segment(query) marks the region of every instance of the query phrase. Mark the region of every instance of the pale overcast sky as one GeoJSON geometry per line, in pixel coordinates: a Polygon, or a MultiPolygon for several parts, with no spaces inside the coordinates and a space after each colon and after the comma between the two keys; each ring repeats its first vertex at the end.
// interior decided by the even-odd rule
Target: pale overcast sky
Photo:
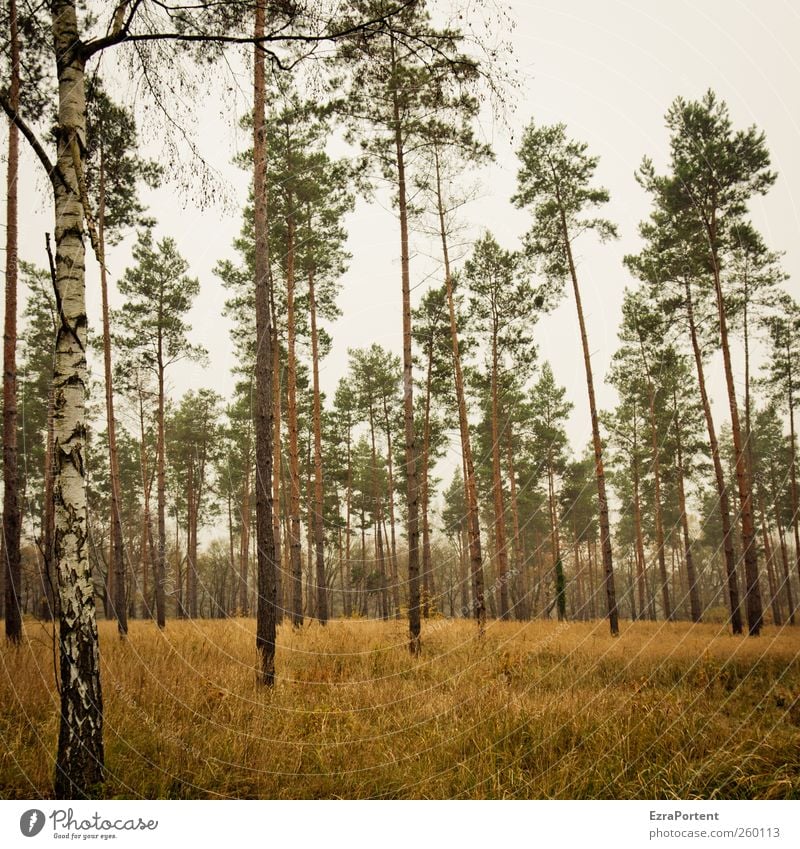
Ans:
{"type": "MultiPolygon", "coordinates": [[[[614,393],[601,383],[614,350],[623,288],[631,282],[621,263],[624,254],[637,249],[636,225],[648,212],[647,198],[634,180],[634,172],[644,153],[663,163],[668,142],[662,116],[676,95],[697,99],[710,86],[728,103],[736,127],[754,123],[765,131],[779,180],[768,197],[756,203],[752,216],[772,249],[786,250],[785,267],[792,277],[786,286],[800,295],[800,214],[800,65],[796,53],[800,38],[800,11],[788,0],[743,3],[736,0],[635,0],[546,0],[511,2],[510,14],[517,26],[508,33],[523,80],[510,132],[499,125],[484,127],[497,153],[497,162],[483,174],[483,196],[464,211],[475,235],[488,226],[506,247],[516,247],[527,225],[527,216],[511,207],[517,168],[515,145],[530,118],[540,123],[565,122],[571,135],[584,140],[600,158],[598,179],[612,195],[605,214],[619,225],[621,240],[605,246],[582,244],[580,270],[600,406],[612,406],[614,393]]],[[[227,186],[226,203],[213,202],[198,210],[196,200],[169,184],[146,196],[161,235],[173,235],[203,287],[191,316],[196,338],[211,352],[208,368],[179,364],[172,376],[173,394],[207,385],[227,394],[232,387],[230,345],[222,312],[225,294],[211,270],[219,258],[232,257],[231,242],[240,229],[239,207],[246,197],[249,177],[229,164],[233,155],[249,143],[231,118],[247,109],[247,77],[241,77],[242,90],[206,99],[194,123],[196,144],[227,186]]],[[[387,204],[360,202],[348,222],[352,259],[339,302],[344,315],[330,330],[335,346],[323,366],[322,381],[329,398],[346,368],[348,347],[379,343],[401,352],[399,240],[395,214],[387,204]]],[[[561,307],[535,327],[542,359],[548,359],[575,406],[568,428],[574,448],[583,447],[590,437],[584,376],[573,300],[568,293],[561,307]]],[[[52,228],[51,204],[36,196],[47,188],[31,155],[25,150],[21,197],[21,257],[45,265],[43,232],[52,228]]],[[[91,326],[99,327],[99,297],[96,265],[89,259],[87,284],[91,326]]],[[[416,298],[441,276],[429,281],[430,261],[417,256],[411,269],[416,298]]],[[[129,261],[132,236],[110,253],[109,266],[115,279],[129,261]]],[[[721,376],[715,376],[717,411],[723,417],[721,376]]],[[[162,151],[154,138],[147,149],[162,151]]],[[[103,61],[113,66],[113,51],[103,61]]]]}

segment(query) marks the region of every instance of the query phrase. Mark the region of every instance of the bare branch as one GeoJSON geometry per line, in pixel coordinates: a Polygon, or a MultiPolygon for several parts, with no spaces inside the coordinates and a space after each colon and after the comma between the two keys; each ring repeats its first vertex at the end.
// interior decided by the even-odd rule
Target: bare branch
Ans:
{"type": "Polygon", "coordinates": [[[82,46],[82,53],[84,60],[105,49],[122,43],[156,41],[201,42],[219,44],[263,45],[267,43],[293,43],[312,44],[333,41],[371,29],[377,29],[408,7],[414,4],[418,0],[403,0],[397,7],[388,11],[384,14],[329,33],[315,34],[311,33],[294,35],[278,32],[259,37],[251,36],[215,35],[204,33],[182,33],[178,32],[139,34],[130,35],[126,30],[139,3],[135,3],[127,22],[119,32],[113,32],[107,36],[89,41],[82,46]]]}
{"type": "Polygon", "coordinates": [[[27,140],[43,166],[52,184],[56,178],[71,192],[72,190],[57,164],[53,164],[33,131],[24,120],[11,106],[5,95],[0,92],[0,105],[7,115],[10,121],[14,123],[27,140]]]}

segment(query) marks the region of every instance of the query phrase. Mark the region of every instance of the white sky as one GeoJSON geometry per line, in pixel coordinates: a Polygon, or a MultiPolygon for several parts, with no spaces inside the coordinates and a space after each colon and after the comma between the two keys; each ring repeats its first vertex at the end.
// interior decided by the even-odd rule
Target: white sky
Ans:
{"type": "MultiPolygon", "coordinates": [[[[638,0],[629,3],[622,0],[516,0],[509,7],[518,26],[509,34],[523,81],[511,127],[516,140],[531,117],[539,123],[565,122],[571,135],[589,142],[590,150],[601,157],[597,180],[612,192],[605,214],[619,225],[621,240],[606,246],[581,245],[579,267],[600,407],[612,407],[615,395],[601,383],[614,350],[623,289],[631,281],[620,260],[637,247],[636,224],[648,214],[648,200],[633,178],[644,153],[663,163],[668,144],[662,116],[676,95],[698,99],[709,86],[728,103],[736,127],[754,123],[764,130],[779,179],[768,197],[755,203],[752,216],[772,249],[786,250],[785,267],[791,276],[788,287],[800,297],[799,201],[800,173],[800,60],[800,11],[787,0],[747,3],[736,0],[638,0]]],[[[227,202],[211,202],[198,209],[198,200],[168,184],[145,197],[159,224],[156,234],[173,236],[201,282],[201,293],[190,316],[196,339],[211,352],[208,368],[179,364],[172,374],[173,394],[208,385],[227,395],[232,387],[230,343],[221,313],[226,294],[211,270],[219,259],[234,256],[230,245],[240,228],[239,210],[247,195],[248,177],[230,164],[233,154],[249,145],[246,134],[235,128],[235,120],[248,106],[245,77],[241,89],[205,99],[194,121],[185,119],[204,157],[218,170],[227,202]]],[[[399,353],[401,349],[399,239],[396,218],[388,204],[360,202],[349,221],[351,262],[339,301],[344,316],[330,328],[335,348],[322,366],[322,387],[330,396],[347,366],[347,348],[379,342],[399,353]]],[[[590,437],[585,381],[574,304],[569,293],[559,309],[536,325],[541,360],[548,359],[574,406],[568,432],[574,447],[581,448],[590,437]]],[[[483,176],[484,196],[465,211],[475,235],[488,226],[506,247],[515,247],[527,224],[526,215],[510,206],[517,169],[514,138],[500,125],[486,128],[498,160],[483,176]]],[[[38,165],[25,149],[21,183],[21,257],[44,266],[44,231],[52,228],[52,213],[38,165]]],[[[99,327],[99,291],[96,265],[88,259],[87,294],[91,327],[99,327]]],[[[132,235],[108,258],[113,280],[129,260],[132,235]]],[[[411,272],[417,298],[428,284],[428,260],[416,257],[411,272]]],[[[724,415],[721,374],[713,377],[719,419],[724,415]]],[[[165,164],[185,178],[194,166],[165,164]]],[[[105,68],[114,68],[112,52],[103,60],[105,68]]],[[[162,151],[154,138],[147,150],[162,151]]]]}

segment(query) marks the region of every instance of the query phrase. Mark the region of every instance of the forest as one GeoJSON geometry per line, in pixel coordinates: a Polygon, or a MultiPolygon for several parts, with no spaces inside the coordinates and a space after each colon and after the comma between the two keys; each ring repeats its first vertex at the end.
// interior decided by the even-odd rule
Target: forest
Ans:
{"type": "Polygon", "coordinates": [[[662,137],[627,167],[648,207],[615,278],[596,283],[591,262],[622,236],[600,177],[601,158],[574,126],[532,118],[503,33],[511,14],[500,4],[402,0],[211,2],[3,0],[0,101],[5,117],[2,619],[0,798],[346,797],[795,798],[800,791],[800,521],[795,414],[800,400],[800,309],[783,246],[755,222],[753,210],[781,181],[766,134],[702,82],[662,104],[662,137]],[[232,244],[194,245],[214,260],[207,276],[176,237],[182,212],[147,205],[152,193],[171,186],[196,207],[215,203],[202,147],[182,125],[187,103],[216,121],[217,99],[239,141],[226,154],[246,191],[226,213],[239,231],[232,244]],[[392,217],[393,242],[380,245],[367,287],[391,287],[401,307],[387,316],[399,334],[360,346],[337,334],[351,268],[371,236],[351,230],[356,211],[372,204],[392,217]],[[521,103],[525,120],[514,140],[515,190],[501,201],[525,223],[517,237],[481,211],[479,182],[498,157],[492,140],[521,103]],[[600,284],[621,292],[610,366],[598,366],[599,316],[586,308],[587,291],[600,284]],[[556,342],[581,362],[568,387],[558,360],[542,355],[542,325],[566,305],[571,323],[556,342]],[[51,223],[28,256],[20,248],[20,195],[45,207],[51,223]],[[224,312],[193,321],[203,292],[222,291],[224,312]],[[201,94],[230,72],[246,84],[237,94],[201,94]],[[197,387],[175,391],[174,374],[199,375],[197,387]],[[221,344],[230,354],[230,376],[213,360],[221,344]],[[337,357],[344,363],[334,385],[326,364],[337,357]],[[168,141],[157,155],[153,127],[168,141]]]}

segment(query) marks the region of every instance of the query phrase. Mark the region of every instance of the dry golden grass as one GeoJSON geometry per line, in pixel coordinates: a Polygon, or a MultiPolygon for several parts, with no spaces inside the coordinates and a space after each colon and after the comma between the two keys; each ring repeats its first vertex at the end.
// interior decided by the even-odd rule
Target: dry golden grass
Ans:
{"type": "MultiPolygon", "coordinates": [[[[256,685],[253,620],[170,622],[162,634],[152,623],[132,622],[128,641],[119,641],[113,623],[101,622],[102,680],[106,712],[106,796],[161,798],[231,797],[248,798],[388,797],[393,798],[797,798],[800,794],[800,628],[768,629],[757,639],[733,638],[718,625],[624,623],[618,640],[608,636],[606,623],[492,623],[482,641],[477,640],[473,622],[436,620],[424,624],[424,653],[419,660],[407,655],[404,622],[333,621],[325,629],[314,623],[298,633],[281,626],[277,663],[279,682],[272,693],[256,685]]],[[[57,729],[57,705],[49,630],[29,620],[24,646],[0,649],[0,797],[45,797],[50,794],[57,729]]]]}

